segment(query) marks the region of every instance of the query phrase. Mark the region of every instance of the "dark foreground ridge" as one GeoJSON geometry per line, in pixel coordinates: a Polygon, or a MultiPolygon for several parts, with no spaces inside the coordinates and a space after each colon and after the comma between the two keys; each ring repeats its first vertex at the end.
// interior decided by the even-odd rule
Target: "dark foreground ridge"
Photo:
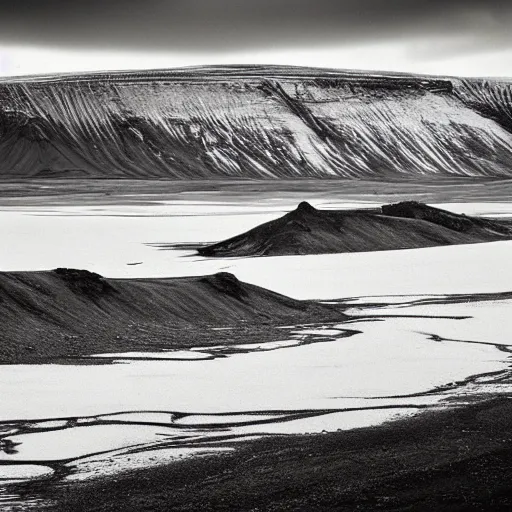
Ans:
{"type": "MultiPolygon", "coordinates": [[[[50,358],[86,355],[92,353],[155,350],[166,348],[181,348],[204,342],[204,335],[210,327],[236,326],[249,329],[251,325],[262,326],[328,321],[341,321],[345,318],[339,307],[292,299],[257,286],[239,281],[233,274],[223,273],[208,276],[155,279],[109,279],[85,270],[57,269],[53,271],[29,272],[0,272],[0,317],[2,322],[0,336],[0,363],[35,362],[50,358]]],[[[218,337],[210,334],[207,341],[212,344],[218,343],[218,337]]]]}
{"type": "Polygon", "coordinates": [[[273,437],[250,443],[238,444],[235,452],[218,456],[192,458],[157,468],[150,468],[119,476],[88,482],[65,483],[45,489],[44,496],[54,503],[47,509],[53,512],[137,512],[144,510],[155,512],[174,511],[341,511],[487,512],[508,511],[512,509],[512,401],[506,397],[439,412],[423,413],[415,417],[375,427],[321,435],[273,437]]]}
{"type": "Polygon", "coordinates": [[[477,243],[512,239],[512,222],[508,220],[485,219],[456,214],[421,203],[410,201],[387,205],[374,209],[348,210],[318,210],[306,202],[300,203],[297,209],[276,220],[261,225],[247,232],[224,241],[197,249],[200,255],[210,257],[270,256],[379,251],[477,243]]]}

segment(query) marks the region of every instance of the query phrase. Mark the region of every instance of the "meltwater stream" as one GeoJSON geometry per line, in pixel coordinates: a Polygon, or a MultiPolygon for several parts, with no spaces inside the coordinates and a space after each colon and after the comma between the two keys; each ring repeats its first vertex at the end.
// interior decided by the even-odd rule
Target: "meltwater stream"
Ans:
{"type": "Polygon", "coordinates": [[[512,303],[508,300],[454,304],[426,304],[419,298],[404,297],[387,307],[370,304],[373,299],[353,301],[352,319],[349,323],[311,326],[291,326],[281,329],[282,339],[267,343],[153,353],[100,354],[90,358],[92,364],[9,365],[3,367],[0,378],[1,409],[0,414],[0,479],[10,481],[59,475],[68,478],[86,478],[144,465],[156,464],[192,454],[232,449],[235,441],[271,434],[313,433],[373,425],[430,407],[445,407],[450,399],[465,400],[474,393],[508,391],[510,327],[502,322],[499,331],[485,328],[496,321],[496,311],[510,310],[512,303]]]}

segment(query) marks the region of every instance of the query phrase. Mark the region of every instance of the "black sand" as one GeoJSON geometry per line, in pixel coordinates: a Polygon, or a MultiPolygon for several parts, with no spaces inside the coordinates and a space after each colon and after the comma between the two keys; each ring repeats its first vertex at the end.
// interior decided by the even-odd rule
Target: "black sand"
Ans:
{"type": "MultiPolygon", "coordinates": [[[[87,483],[45,485],[42,496],[53,501],[52,512],[173,511],[219,510],[248,511],[330,511],[491,511],[512,510],[512,400],[503,397],[449,410],[422,413],[413,418],[370,428],[320,435],[269,438],[241,445],[231,454],[186,460],[157,468],[143,470],[87,483]]],[[[40,494],[37,487],[26,485],[16,491],[29,496],[40,494]]]]}

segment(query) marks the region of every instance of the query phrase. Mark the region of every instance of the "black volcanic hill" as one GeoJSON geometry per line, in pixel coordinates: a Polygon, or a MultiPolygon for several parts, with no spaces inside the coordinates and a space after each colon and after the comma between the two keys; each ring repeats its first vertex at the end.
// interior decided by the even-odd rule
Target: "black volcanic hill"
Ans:
{"type": "Polygon", "coordinates": [[[271,179],[332,177],[378,179],[397,179],[462,176],[467,177],[512,177],[512,83],[507,81],[376,73],[367,73],[322,69],[272,66],[224,66],[140,72],[122,72],[5,79],[0,81],[0,179],[33,177],[210,179],[243,178],[271,179]]]}
{"type": "Polygon", "coordinates": [[[485,219],[456,214],[417,202],[405,202],[383,206],[376,209],[346,210],[318,210],[306,202],[302,202],[297,209],[276,220],[261,225],[247,232],[224,241],[198,249],[199,255],[214,257],[271,256],[313,254],[379,251],[486,242],[512,239],[512,221],[485,219]]]}
{"type": "MultiPolygon", "coordinates": [[[[292,299],[257,286],[242,282],[230,273],[219,273],[211,276],[156,279],[108,279],[84,270],[58,269],[53,271],[31,272],[0,272],[0,362],[36,360],[46,357],[67,356],[109,351],[127,351],[135,346],[140,350],[162,347],[177,348],[197,343],[193,333],[212,327],[291,324],[324,321],[342,321],[345,317],[338,307],[292,299]]],[[[209,339],[216,341],[210,332],[209,339]]]]}

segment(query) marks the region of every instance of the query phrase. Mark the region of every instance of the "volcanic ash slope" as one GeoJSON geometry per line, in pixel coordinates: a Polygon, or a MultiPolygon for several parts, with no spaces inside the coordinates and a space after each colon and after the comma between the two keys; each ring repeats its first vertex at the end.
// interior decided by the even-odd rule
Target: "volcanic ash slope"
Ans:
{"type": "Polygon", "coordinates": [[[304,323],[324,321],[341,321],[346,318],[338,307],[292,299],[257,286],[242,282],[230,273],[219,273],[211,276],[155,279],[108,279],[86,270],[59,269],[52,271],[30,272],[0,272],[0,317],[2,321],[0,337],[0,363],[36,361],[42,358],[74,356],[107,351],[127,351],[136,345],[139,349],[176,348],[197,343],[194,332],[202,332],[212,327],[229,326],[250,328],[254,326],[304,323]]]}
{"type": "Polygon", "coordinates": [[[505,220],[485,219],[456,214],[417,202],[406,202],[383,206],[375,209],[347,210],[318,210],[306,202],[302,202],[297,209],[276,220],[261,225],[247,232],[224,241],[197,249],[200,255],[210,257],[274,256],[376,251],[404,249],[487,242],[512,239],[512,222],[505,220]]]}

